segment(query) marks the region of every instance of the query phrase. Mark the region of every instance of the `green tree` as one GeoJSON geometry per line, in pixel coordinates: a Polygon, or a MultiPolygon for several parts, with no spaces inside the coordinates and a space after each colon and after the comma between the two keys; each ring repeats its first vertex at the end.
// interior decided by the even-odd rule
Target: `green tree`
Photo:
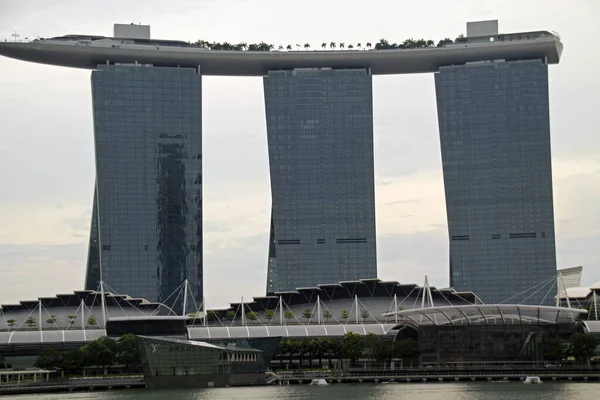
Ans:
{"type": "MultiPolygon", "coordinates": [[[[315,355],[319,356],[319,343],[314,339],[309,340],[307,339],[306,347],[309,355],[309,368],[312,368],[313,364],[313,360],[315,355]]],[[[321,363],[320,361],[319,364],[321,363]]]]}
{"type": "Polygon", "coordinates": [[[36,324],[36,320],[33,316],[29,316],[25,321],[25,323],[30,329],[34,327],[36,324]]]}
{"type": "Polygon", "coordinates": [[[50,315],[50,316],[46,321],[46,323],[52,327],[52,325],[56,324],[57,319],[56,319],[55,315],[50,315]]]}
{"type": "Polygon", "coordinates": [[[274,318],[274,311],[272,310],[266,310],[265,313],[265,318],[270,321],[271,320],[274,318]]]}
{"type": "MultiPolygon", "coordinates": [[[[396,46],[391,45],[387,39],[382,38],[376,43],[375,48],[378,50],[384,50],[393,48],[396,46]]],[[[366,46],[370,47],[368,42],[366,46]]]]}
{"type": "Polygon", "coordinates": [[[324,51],[326,49],[327,45],[327,43],[323,42],[321,45],[321,46],[323,49],[324,51]]]}
{"type": "Polygon", "coordinates": [[[333,318],[333,313],[329,310],[325,310],[323,313],[323,317],[327,323],[330,319],[333,318]]]}
{"type": "Polygon", "coordinates": [[[70,373],[81,370],[84,366],[84,359],[83,352],[79,349],[74,349],[64,353],[62,360],[61,367],[65,372],[70,373]]]}
{"type": "Polygon", "coordinates": [[[381,349],[381,341],[380,337],[372,333],[370,333],[364,337],[364,347],[371,361],[375,361],[378,357],[381,349]]]}
{"type": "Polygon", "coordinates": [[[210,321],[214,321],[218,319],[218,312],[215,310],[211,310],[207,311],[207,320],[210,321]]]}
{"type": "Polygon", "coordinates": [[[447,44],[451,44],[455,42],[451,39],[449,38],[445,38],[441,40],[440,40],[437,45],[436,47],[443,47],[447,45],[447,44]]]}
{"type": "Polygon", "coordinates": [[[370,49],[372,46],[373,45],[369,42],[367,42],[366,45],[366,47],[370,49]]]}
{"type": "Polygon", "coordinates": [[[309,341],[308,339],[305,339],[296,341],[296,353],[298,354],[299,364],[300,368],[303,368],[304,355],[309,353],[310,350],[309,345],[309,341]]]}
{"type": "Polygon", "coordinates": [[[117,354],[115,358],[118,363],[123,365],[130,370],[134,369],[135,370],[141,368],[141,358],[140,356],[137,337],[133,334],[125,334],[118,340],[117,345],[117,354]]]}
{"type": "Polygon", "coordinates": [[[370,318],[370,314],[367,309],[360,311],[361,320],[366,321],[368,321],[370,318]]]}
{"type": "Polygon", "coordinates": [[[55,349],[49,348],[45,348],[39,353],[37,358],[34,364],[35,367],[42,369],[46,369],[50,370],[61,366],[62,360],[62,353],[55,349]]]}
{"type": "Polygon", "coordinates": [[[332,368],[332,357],[336,355],[336,351],[338,347],[337,344],[340,341],[334,341],[333,339],[329,338],[320,338],[319,340],[321,348],[321,349],[327,357],[328,361],[328,368],[332,368]]]}
{"type": "Polygon", "coordinates": [[[250,321],[256,321],[258,318],[258,314],[256,312],[252,311],[246,314],[247,319],[250,321]]]}
{"type": "Polygon", "coordinates": [[[569,345],[567,342],[558,338],[551,338],[543,342],[544,356],[544,360],[559,362],[566,358],[569,345]]]}
{"type": "Polygon", "coordinates": [[[294,313],[290,311],[286,311],[284,314],[284,317],[288,323],[289,323],[292,318],[294,318],[294,313]]]}
{"type": "Polygon", "coordinates": [[[329,350],[330,346],[331,339],[321,337],[314,341],[314,346],[315,350],[314,351],[318,358],[319,368],[323,368],[322,361],[325,355],[327,355],[329,350]]]}
{"type": "Polygon", "coordinates": [[[393,355],[395,358],[399,358],[407,360],[413,360],[419,358],[420,352],[417,341],[413,339],[403,339],[405,340],[395,341],[393,347],[393,355]]]}
{"type": "Polygon", "coordinates": [[[292,46],[291,45],[287,45],[286,49],[289,51],[292,50],[292,46]]]}
{"type": "Polygon", "coordinates": [[[350,44],[346,47],[349,49],[353,49],[355,47],[351,44],[350,44]]]}
{"type": "Polygon", "coordinates": [[[293,360],[293,356],[296,352],[297,348],[296,342],[288,339],[287,340],[283,340],[279,343],[278,350],[277,350],[282,359],[283,357],[286,353],[289,357],[289,365],[291,366],[293,360]]]}
{"type": "Polygon", "coordinates": [[[349,358],[351,362],[355,362],[359,359],[363,352],[364,348],[364,340],[362,336],[356,333],[349,332],[345,334],[342,340],[342,350],[345,357],[349,358]]]}
{"type": "Polygon", "coordinates": [[[97,320],[96,316],[92,314],[93,315],[89,315],[87,319],[87,324],[90,326],[96,326],[97,324],[97,320]]]}
{"type": "Polygon", "coordinates": [[[570,341],[570,351],[571,355],[575,358],[578,363],[583,364],[588,364],[590,358],[594,356],[596,348],[598,344],[596,338],[589,334],[580,333],[576,333],[571,336],[570,341]]]}
{"type": "Polygon", "coordinates": [[[359,41],[359,44],[358,42],[356,46],[359,50],[362,46],[362,45],[359,41]]]}
{"type": "Polygon", "coordinates": [[[336,47],[336,43],[334,42],[330,42],[330,43],[329,45],[331,49],[335,49],[336,47]]]}
{"type": "Polygon", "coordinates": [[[75,321],[77,318],[77,316],[73,314],[69,315],[68,314],[69,326],[72,326],[75,322],[75,321]]]}
{"type": "Polygon", "coordinates": [[[340,316],[342,320],[347,322],[350,316],[350,314],[348,310],[342,310],[340,316]]]}
{"type": "Polygon", "coordinates": [[[311,319],[313,314],[311,309],[309,308],[305,308],[302,313],[302,317],[306,319],[307,321],[311,319]]]}
{"type": "Polygon", "coordinates": [[[17,320],[14,319],[10,319],[6,321],[7,323],[10,328],[14,327],[17,321],[17,320]]]}
{"type": "Polygon", "coordinates": [[[204,313],[201,311],[196,311],[187,314],[187,317],[191,319],[198,319],[203,317],[204,313]]]}
{"type": "Polygon", "coordinates": [[[339,340],[332,340],[330,344],[329,355],[329,364],[331,367],[331,358],[336,357],[341,364],[341,362],[344,356],[343,351],[342,341],[341,339],[339,340]]]}
{"type": "Polygon", "coordinates": [[[310,48],[310,44],[309,43],[305,43],[304,45],[304,49],[307,50],[310,48]]]}
{"type": "Polygon", "coordinates": [[[370,360],[374,361],[383,362],[390,361],[393,356],[393,342],[391,341],[385,340],[381,337],[373,334],[370,334],[365,337],[365,348],[369,356],[370,360]]]}
{"type": "Polygon", "coordinates": [[[225,316],[226,316],[227,319],[232,320],[233,320],[235,316],[235,312],[231,310],[227,311],[225,316]]]}
{"type": "Polygon", "coordinates": [[[84,356],[84,366],[97,366],[103,368],[105,374],[108,367],[112,366],[115,360],[117,344],[114,340],[106,337],[103,337],[87,344],[82,347],[81,350],[84,356]]]}
{"type": "Polygon", "coordinates": [[[345,48],[345,42],[344,44],[343,42],[339,44],[339,48],[341,49],[345,48]]]}

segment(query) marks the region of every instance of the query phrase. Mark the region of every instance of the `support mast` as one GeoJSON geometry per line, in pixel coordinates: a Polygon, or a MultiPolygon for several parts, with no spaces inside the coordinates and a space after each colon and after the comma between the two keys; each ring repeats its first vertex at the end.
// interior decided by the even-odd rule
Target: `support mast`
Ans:
{"type": "Polygon", "coordinates": [[[182,316],[186,316],[187,315],[186,311],[187,307],[187,303],[188,287],[188,282],[187,278],[184,282],[184,294],[183,307],[182,316]]]}

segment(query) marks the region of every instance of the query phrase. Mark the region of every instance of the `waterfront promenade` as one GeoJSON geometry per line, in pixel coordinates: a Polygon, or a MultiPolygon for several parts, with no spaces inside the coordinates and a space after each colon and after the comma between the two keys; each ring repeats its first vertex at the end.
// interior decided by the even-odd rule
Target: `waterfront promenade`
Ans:
{"type": "MultiPolygon", "coordinates": [[[[566,382],[593,382],[600,383],[600,366],[588,367],[569,366],[565,367],[553,366],[549,367],[485,368],[459,369],[453,368],[384,370],[368,369],[324,370],[305,370],[283,371],[268,374],[264,384],[281,385],[309,384],[313,379],[318,378],[326,379],[329,384],[360,383],[378,383],[393,384],[409,383],[494,382],[522,381],[528,376],[539,376],[543,382],[561,381],[566,382]]],[[[58,379],[37,382],[29,381],[3,383],[0,387],[0,396],[21,394],[116,390],[145,388],[146,384],[142,375],[128,375],[126,376],[107,376],[58,379]]]]}
{"type": "Polygon", "coordinates": [[[277,372],[271,381],[276,384],[308,384],[312,379],[319,378],[325,379],[330,383],[411,383],[430,382],[507,381],[522,381],[528,376],[538,376],[544,381],[589,381],[600,382],[600,367],[550,367],[513,368],[465,369],[439,368],[435,369],[375,370],[287,371],[277,372]]]}
{"type": "Polygon", "coordinates": [[[126,376],[94,377],[81,378],[59,379],[39,382],[27,381],[4,383],[0,386],[0,396],[7,395],[41,393],[71,392],[78,391],[95,391],[124,389],[145,388],[146,384],[142,375],[130,375],[126,376]]]}

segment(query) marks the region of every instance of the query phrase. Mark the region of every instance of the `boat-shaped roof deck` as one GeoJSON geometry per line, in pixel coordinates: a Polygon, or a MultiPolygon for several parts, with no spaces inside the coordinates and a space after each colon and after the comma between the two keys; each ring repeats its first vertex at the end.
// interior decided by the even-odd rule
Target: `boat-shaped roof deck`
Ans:
{"type": "Polygon", "coordinates": [[[30,42],[0,42],[0,55],[25,61],[60,66],[88,69],[95,69],[100,64],[145,64],[168,67],[199,67],[202,75],[241,76],[266,76],[270,70],[285,70],[302,68],[369,69],[373,75],[423,73],[437,72],[440,67],[489,60],[512,60],[543,59],[549,64],[559,63],[563,47],[558,37],[548,32],[540,31],[460,39],[446,46],[410,49],[361,50],[246,51],[212,50],[182,41],[147,39],[122,39],[98,36],[70,35],[48,39],[40,39],[30,42]]]}

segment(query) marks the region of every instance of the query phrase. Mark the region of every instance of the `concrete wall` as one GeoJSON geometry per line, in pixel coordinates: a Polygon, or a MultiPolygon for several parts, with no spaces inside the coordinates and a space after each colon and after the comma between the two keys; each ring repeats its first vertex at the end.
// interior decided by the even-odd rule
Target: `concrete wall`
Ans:
{"type": "Polygon", "coordinates": [[[114,24],[114,37],[117,38],[142,39],[150,39],[150,25],[119,24],[114,24]]]}

